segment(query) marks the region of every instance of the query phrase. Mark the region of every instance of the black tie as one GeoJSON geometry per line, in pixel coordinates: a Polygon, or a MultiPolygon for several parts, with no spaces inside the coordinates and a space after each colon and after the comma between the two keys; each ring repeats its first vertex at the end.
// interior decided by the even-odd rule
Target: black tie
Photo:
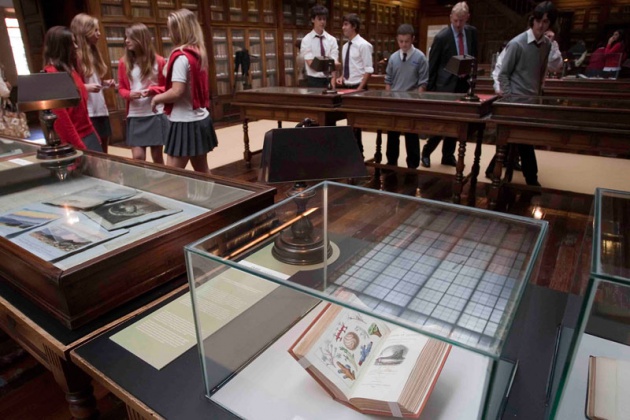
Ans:
{"type": "Polygon", "coordinates": [[[402,53],[403,56],[402,61],[405,62],[407,57],[407,53],[402,52],[404,53],[402,53]]]}
{"type": "Polygon", "coordinates": [[[323,41],[324,36],[322,35],[316,35],[317,39],[318,37],[320,41],[320,53],[322,57],[326,56],[323,41]]]}
{"type": "Polygon", "coordinates": [[[343,79],[348,80],[350,75],[349,66],[350,48],[352,44],[351,40],[349,43],[348,41],[348,45],[344,61],[343,79]]]}

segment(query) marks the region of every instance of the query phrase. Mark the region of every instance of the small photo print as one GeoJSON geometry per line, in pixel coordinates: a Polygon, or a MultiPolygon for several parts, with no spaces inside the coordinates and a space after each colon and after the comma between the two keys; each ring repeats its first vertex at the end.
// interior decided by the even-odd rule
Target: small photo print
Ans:
{"type": "Polygon", "coordinates": [[[53,212],[32,208],[23,208],[11,212],[0,215],[0,236],[6,237],[16,235],[37,227],[41,226],[59,218],[61,215],[53,212]]]}
{"type": "Polygon", "coordinates": [[[181,209],[172,208],[158,203],[144,196],[138,196],[130,199],[103,205],[85,213],[90,218],[108,230],[113,230],[138,224],[173,214],[182,211],[181,209]]]}
{"type": "Polygon", "coordinates": [[[35,255],[47,261],[59,260],[70,255],[109,240],[128,232],[124,230],[119,230],[111,233],[80,213],[73,213],[65,217],[56,220],[45,226],[35,229],[11,239],[14,243],[35,255]]]}
{"type": "Polygon", "coordinates": [[[48,202],[49,204],[85,210],[107,203],[129,198],[137,194],[137,190],[127,187],[112,185],[95,185],[95,186],[74,192],[74,193],[58,197],[48,202]]]}

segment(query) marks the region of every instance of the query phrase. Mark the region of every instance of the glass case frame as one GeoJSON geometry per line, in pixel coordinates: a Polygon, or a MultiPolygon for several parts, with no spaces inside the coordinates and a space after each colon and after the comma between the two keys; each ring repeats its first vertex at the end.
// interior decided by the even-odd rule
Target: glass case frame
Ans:
{"type": "MultiPolygon", "coordinates": [[[[580,293],[576,298],[576,309],[566,311],[570,314],[565,316],[568,325],[574,323],[575,328],[565,327],[559,345],[559,351],[555,363],[555,370],[558,376],[553,378],[552,401],[550,408],[550,418],[564,419],[585,416],[585,412],[588,383],[588,366],[589,356],[613,358],[630,361],[630,237],[627,233],[630,222],[630,193],[601,188],[595,190],[593,206],[592,234],[585,237],[584,249],[590,245],[590,266],[585,290],[577,284],[574,288],[580,293]]],[[[579,274],[575,282],[582,282],[579,274]]],[[[583,259],[586,255],[588,250],[583,250],[583,259]]]]}
{"type": "Polygon", "coordinates": [[[34,154],[0,163],[1,178],[0,187],[4,192],[0,199],[0,207],[3,213],[35,203],[41,203],[57,194],[62,196],[78,189],[80,185],[106,184],[130,187],[154,197],[159,202],[181,203],[184,212],[171,220],[169,215],[151,228],[153,221],[128,228],[128,233],[56,262],[50,262],[38,257],[5,237],[0,237],[0,277],[57,319],[68,328],[73,329],[155,287],[178,278],[183,281],[185,263],[182,250],[184,245],[274,203],[275,188],[127,159],[87,151],[68,168],[65,181],[60,181],[55,173],[43,166],[34,154]]]}
{"type": "MultiPolygon", "coordinates": [[[[252,413],[239,411],[229,396],[231,391],[251,381],[245,378],[238,386],[240,371],[257,370],[258,358],[277,348],[277,343],[286,346],[286,335],[297,334],[292,327],[304,328],[303,319],[320,301],[329,302],[451,344],[454,360],[465,354],[478,362],[479,375],[468,379],[477,397],[476,404],[463,410],[472,418],[497,418],[515,371],[515,362],[502,359],[502,350],[521,298],[530,278],[535,275],[547,230],[547,222],[474,209],[329,182],[324,182],[186,247],[187,267],[207,398],[242,417],[250,417],[252,413]],[[325,244],[331,240],[335,261],[327,260],[309,268],[281,263],[273,258],[273,243],[307,216],[325,244]],[[242,289],[259,288],[263,297],[248,304],[217,328],[216,321],[208,317],[208,295],[218,290],[225,294],[225,282],[241,284],[242,289]],[[399,276],[400,284],[381,295],[384,286],[378,282],[406,270],[396,265],[418,252],[423,256],[414,264],[435,263],[430,275],[418,266],[399,276]],[[505,227],[508,239],[493,248],[487,248],[483,234],[465,236],[465,231],[475,221],[488,229],[505,227]],[[503,308],[491,316],[480,330],[471,316],[471,307],[482,303],[484,290],[496,296],[494,309],[503,308]],[[448,280],[440,275],[460,270],[478,274],[479,282],[468,289],[452,277],[448,280]],[[464,243],[485,255],[488,271],[474,266],[473,259],[458,254],[464,243]],[[349,285],[364,282],[357,273],[374,270],[377,265],[383,271],[368,281],[364,289],[349,285]],[[385,262],[381,258],[386,248],[399,255],[401,260],[385,262]],[[510,264],[507,277],[501,279],[499,264],[510,264]],[[336,294],[341,289],[352,292],[366,307],[347,295],[336,294]],[[414,297],[400,290],[414,288],[418,294],[414,297]],[[427,239],[436,244],[419,251],[427,239]],[[456,295],[455,288],[468,296],[462,300],[456,295]],[[439,294],[437,303],[424,299],[439,294]],[[402,307],[396,300],[408,300],[402,307]]],[[[428,411],[441,415],[456,407],[437,403],[428,411]]],[[[223,295],[226,301],[237,300],[247,302],[249,298],[234,291],[223,295]]],[[[324,261],[322,245],[320,258],[324,261]]]]}

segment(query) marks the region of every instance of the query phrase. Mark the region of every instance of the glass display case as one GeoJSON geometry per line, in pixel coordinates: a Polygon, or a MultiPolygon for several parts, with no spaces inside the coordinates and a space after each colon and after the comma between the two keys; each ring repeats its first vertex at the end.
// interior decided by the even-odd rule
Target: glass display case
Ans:
{"type": "Polygon", "coordinates": [[[34,154],[40,145],[28,143],[24,141],[18,141],[6,138],[0,138],[0,161],[3,161],[17,158],[22,156],[34,154]]]}
{"type": "MultiPolygon", "coordinates": [[[[527,283],[536,272],[548,226],[545,222],[324,181],[307,190],[298,190],[289,198],[185,247],[185,252],[206,395],[211,400],[243,418],[264,418],[264,413],[273,413],[276,418],[307,418],[316,410],[318,418],[365,418],[333,400],[306,374],[304,359],[300,364],[287,352],[327,305],[349,311],[355,319],[370,319],[413,334],[430,337],[452,347],[422,414],[422,419],[498,418],[516,368],[515,360],[505,360],[503,350],[527,283]]],[[[342,327],[336,336],[346,348],[336,347],[339,353],[358,346],[358,342],[349,343],[342,327]]],[[[345,365],[340,368],[354,370],[362,362],[353,358],[354,366],[345,365]]],[[[360,350],[369,352],[366,341],[360,350]]]]}
{"type": "Polygon", "coordinates": [[[178,278],[182,281],[185,270],[183,246],[195,240],[273,203],[274,188],[215,177],[117,157],[86,152],[79,158],[62,163],[37,160],[34,153],[0,162],[0,188],[3,192],[0,198],[0,280],[10,284],[68,327],[73,329],[155,287],[178,278]]]}
{"type": "MultiPolygon", "coordinates": [[[[622,378],[615,387],[605,383],[611,379],[606,378],[603,367],[596,377],[593,366],[602,361],[619,366],[618,371],[623,372],[622,365],[630,366],[630,234],[630,193],[605,189],[597,189],[594,196],[591,262],[586,290],[581,296],[581,304],[575,316],[577,320],[575,329],[569,330],[570,343],[562,347],[556,362],[558,375],[555,382],[551,418],[561,419],[574,418],[624,418],[603,416],[596,411],[585,412],[598,406],[598,400],[608,399],[608,407],[613,410],[619,409],[627,416],[628,408],[622,406],[628,395],[627,383],[622,378]]],[[[616,383],[617,378],[611,378],[616,383]]]]}

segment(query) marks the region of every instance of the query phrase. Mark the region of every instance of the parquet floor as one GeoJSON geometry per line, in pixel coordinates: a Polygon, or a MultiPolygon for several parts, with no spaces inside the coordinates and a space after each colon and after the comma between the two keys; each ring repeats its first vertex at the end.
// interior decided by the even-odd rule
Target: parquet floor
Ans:
{"type": "MultiPolygon", "coordinates": [[[[589,220],[593,196],[553,190],[534,191],[523,186],[509,188],[506,200],[500,203],[499,211],[520,216],[541,218],[549,222],[549,233],[538,275],[533,281],[537,284],[562,291],[578,290],[582,287],[576,279],[584,278],[588,258],[580,260],[582,242],[589,220]]],[[[42,368],[26,380],[15,384],[7,383],[8,392],[0,393],[0,419],[69,419],[70,415],[62,392],[56,385],[51,374],[42,368]]],[[[364,180],[356,180],[357,184],[372,188],[443,201],[449,201],[451,194],[452,176],[429,173],[411,176],[400,173],[384,175],[364,180]]],[[[102,417],[116,419],[126,417],[122,403],[97,384],[95,391],[102,417]]],[[[257,169],[247,169],[243,160],[213,170],[213,174],[253,182],[257,182],[257,169]]],[[[477,207],[486,208],[486,192],[488,185],[485,181],[477,184],[475,203],[477,207]]],[[[279,185],[276,200],[282,199],[291,185],[279,185]]],[[[470,192],[467,185],[461,202],[466,203],[470,192]]],[[[257,167],[260,155],[254,155],[253,168],[257,167]]],[[[586,246],[584,252],[590,252],[590,247],[586,246]]],[[[0,342],[9,338],[0,336],[0,342]]]]}

